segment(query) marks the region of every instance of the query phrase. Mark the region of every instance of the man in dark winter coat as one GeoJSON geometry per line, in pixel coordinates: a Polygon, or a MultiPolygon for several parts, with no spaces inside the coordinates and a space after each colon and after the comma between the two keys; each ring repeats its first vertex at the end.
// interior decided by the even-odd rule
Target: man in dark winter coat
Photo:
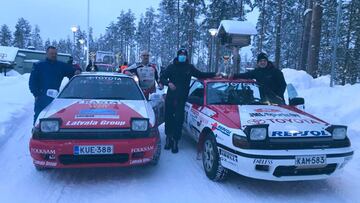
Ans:
{"type": "Polygon", "coordinates": [[[174,60],[174,63],[168,66],[161,74],[160,81],[161,85],[167,85],[168,87],[165,103],[165,128],[166,140],[165,149],[169,150],[171,147],[173,153],[178,153],[178,141],[181,137],[182,127],[184,119],[184,111],[185,103],[188,97],[190,81],[192,76],[199,78],[214,77],[217,75],[214,73],[203,73],[196,69],[193,65],[188,62],[187,53],[186,49],[181,49],[177,52],[177,56],[174,60]]]}
{"type": "Polygon", "coordinates": [[[35,98],[35,102],[34,113],[35,111],[34,119],[34,123],[40,113],[46,106],[52,102],[53,98],[46,95],[49,89],[54,89],[59,90],[62,81],[65,76],[69,78],[73,77],[75,70],[73,67],[63,62],[57,61],[57,50],[54,46],[49,46],[46,51],[47,56],[45,61],[43,61],[34,64],[30,77],[29,82],[29,87],[31,92],[35,98]]]}
{"type": "Polygon", "coordinates": [[[257,68],[251,71],[244,73],[236,74],[233,76],[234,78],[251,79],[256,79],[257,82],[270,90],[280,97],[284,100],[284,93],[287,85],[284,78],[283,74],[280,69],[275,68],[271,62],[268,59],[267,55],[264,53],[260,53],[257,57],[257,68]]]}
{"type": "Polygon", "coordinates": [[[89,59],[89,64],[87,65],[86,70],[88,72],[98,72],[98,68],[96,64],[94,64],[94,62],[90,60],[89,59]]]}

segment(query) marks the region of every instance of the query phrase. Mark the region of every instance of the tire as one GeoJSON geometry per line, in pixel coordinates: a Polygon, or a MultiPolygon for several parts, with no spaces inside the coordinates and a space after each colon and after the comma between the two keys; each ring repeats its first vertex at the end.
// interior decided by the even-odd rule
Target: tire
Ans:
{"type": "Polygon", "coordinates": [[[202,154],[202,159],[204,170],[207,176],[210,180],[217,181],[221,181],[225,180],[228,174],[228,169],[224,168],[221,164],[219,154],[217,147],[217,144],[215,138],[212,134],[210,134],[206,136],[204,143],[202,154]]]}
{"type": "Polygon", "coordinates": [[[156,166],[158,163],[160,158],[161,152],[161,139],[159,138],[156,144],[156,148],[157,147],[155,152],[154,153],[153,157],[149,164],[153,166],[156,166]]]}

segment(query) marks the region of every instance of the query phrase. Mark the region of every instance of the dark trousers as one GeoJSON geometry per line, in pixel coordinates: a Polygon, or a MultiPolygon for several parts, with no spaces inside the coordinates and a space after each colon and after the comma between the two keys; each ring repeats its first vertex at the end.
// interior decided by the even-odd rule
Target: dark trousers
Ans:
{"type": "Polygon", "coordinates": [[[171,137],[176,140],[178,140],[181,138],[183,122],[184,122],[184,113],[185,103],[184,99],[177,99],[174,97],[169,96],[171,95],[167,95],[165,102],[165,133],[166,135],[171,137]]]}
{"type": "Polygon", "coordinates": [[[43,95],[36,98],[38,99],[35,99],[34,112],[34,119],[33,123],[34,125],[39,115],[43,109],[53,101],[53,98],[49,97],[45,95],[43,95]]]}

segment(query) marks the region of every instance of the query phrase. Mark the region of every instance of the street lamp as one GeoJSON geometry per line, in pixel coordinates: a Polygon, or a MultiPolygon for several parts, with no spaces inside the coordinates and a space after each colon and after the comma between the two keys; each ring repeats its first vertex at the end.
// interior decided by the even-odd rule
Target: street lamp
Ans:
{"type": "Polygon", "coordinates": [[[85,41],[84,39],[80,39],[78,40],[81,46],[82,51],[81,55],[83,56],[79,58],[81,59],[81,65],[83,65],[84,55],[84,49],[85,51],[84,47],[85,41]]]}
{"type": "Polygon", "coordinates": [[[209,68],[210,70],[208,71],[212,71],[213,57],[213,49],[215,36],[217,33],[217,29],[213,28],[208,30],[209,31],[212,38],[210,49],[210,55],[209,68]]]}
{"type": "Polygon", "coordinates": [[[78,31],[78,27],[76,25],[71,27],[71,31],[73,32],[73,47],[72,54],[74,58],[75,47],[76,39],[76,32],[78,31]]]}

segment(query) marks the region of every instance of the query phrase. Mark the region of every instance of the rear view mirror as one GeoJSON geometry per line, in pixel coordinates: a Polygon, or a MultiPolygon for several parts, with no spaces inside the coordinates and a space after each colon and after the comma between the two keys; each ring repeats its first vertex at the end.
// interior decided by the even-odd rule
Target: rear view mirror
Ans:
{"type": "Polygon", "coordinates": [[[192,104],[203,105],[203,99],[199,97],[195,96],[189,96],[187,101],[192,104]]]}
{"type": "Polygon", "coordinates": [[[57,97],[59,93],[58,90],[54,89],[48,89],[46,93],[46,95],[50,97],[55,98],[57,97]]]}
{"type": "Polygon", "coordinates": [[[296,97],[294,98],[289,99],[289,105],[294,106],[300,105],[304,105],[305,101],[304,102],[304,98],[296,97]]]}

